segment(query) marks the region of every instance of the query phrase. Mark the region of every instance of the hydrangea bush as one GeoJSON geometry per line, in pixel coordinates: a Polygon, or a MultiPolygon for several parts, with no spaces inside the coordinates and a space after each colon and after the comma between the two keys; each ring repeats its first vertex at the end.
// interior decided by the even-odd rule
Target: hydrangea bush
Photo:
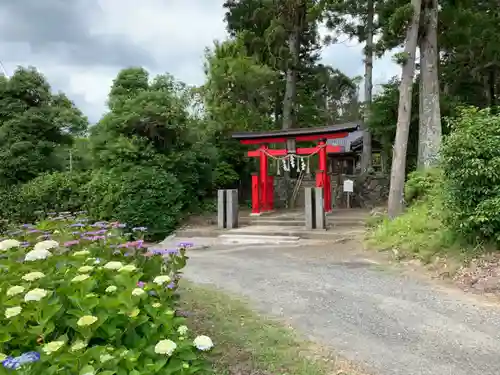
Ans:
{"type": "MultiPolygon", "coordinates": [[[[205,335],[193,336],[185,323],[185,319],[176,313],[176,291],[182,268],[186,265],[186,243],[175,249],[146,248],[142,240],[127,241],[125,224],[102,222],[90,224],[84,217],[62,214],[34,225],[25,224],[20,229],[6,233],[0,241],[0,310],[0,374],[123,375],[178,374],[197,374],[209,371],[202,353],[211,349],[214,343],[205,335]]],[[[146,228],[133,228],[137,239],[146,228]]]]}

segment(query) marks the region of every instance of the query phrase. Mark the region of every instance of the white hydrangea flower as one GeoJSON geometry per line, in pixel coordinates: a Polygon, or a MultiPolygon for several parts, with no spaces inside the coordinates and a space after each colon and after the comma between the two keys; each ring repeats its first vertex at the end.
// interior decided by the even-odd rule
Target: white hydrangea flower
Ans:
{"type": "Polygon", "coordinates": [[[73,253],[73,256],[77,257],[80,256],[85,256],[90,254],[90,251],[86,250],[80,250],[82,251],[77,251],[73,253]]]}
{"type": "Polygon", "coordinates": [[[100,356],[100,362],[103,363],[107,362],[108,361],[113,359],[114,357],[112,355],[108,354],[104,354],[100,356]]]}
{"type": "Polygon", "coordinates": [[[29,261],[44,260],[51,256],[52,255],[49,250],[44,249],[40,249],[38,250],[32,250],[27,253],[25,257],[25,261],[29,261]]]}
{"type": "Polygon", "coordinates": [[[211,349],[214,346],[212,341],[210,337],[204,335],[200,335],[195,338],[193,342],[194,346],[199,350],[203,351],[207,351],[211,349]]]}
{"type": "Polygon", "coordinates": [[[158,308],[162,306],[161,303],[153,303],[152,306],[154,308],[158,308]]]}
{"type": "Polygon", "coordinates": [[[118,270],[123,267],[123,264],[121,262],[117,261],[111,261],[107,263],[103,266],[105,269],[112,270],[118,270]]]}
{"type": "Polygon", "coordinates": [[[59,247],[59,243],[57,241],[53,240],[44,240],[35,244],[34,249],[35,251],[40,250],[48,250],[59,247]]]}
{"type": "Polygon", "coordinates": [[[160,341],[156,344],[154,349],[155,353],[164,355],[171,356],[177,347],[176,343],[171,340],[167,339],[166,340],[162,340],[160,341]]]}
{"type": "Polygon", "coordinates": [[[162,285],[171,281],[171,279],[169,276],[165,275],[159,275],[161,276],[156,276],[153,281],[154,283],[158,285],[162,285]]]}
{"type": "Polygon", "coordinates": [[[9,319],[16,316],[20,314],[22,310],[21,306],[14,306],[16,307],[11,307],[6,309],[5,312],[5,316],[8,320],[9,319]]]}
{"type": "Polygon", "coordinates": [[[117,287],[113,285],[108,287],[105,290],[106,293],[114,293],[117,289],[117,287]]]}
{"type": "Polygon", "coordinates": [[[121,267],[118,271],[121,272],[133,272],[138,269],[137,268],[135,265],[131,264],[121,267]]]}
{"type": "Polygon", "coordinates": [[[56,352],[64,346],[65,342],[63,341],[53,341],[46,344],[42,347],[42,351],[43,351],[48,355],[52,354],[52,353],[56,352]]]}
{"type": "Polygon", "coordinates": [[[21,242],[17,240],[13,239],[6,239],[0,242],[0,251],[4,251],[8,250],[12,248],[16,248],[20,246],[21,244],[21,242]]]}
{"type": "Polygon", "coordinates": [[[91,272],[94,268],[93,266],[83,266],[79,268],[78,267],[78,272],[83,273],[87,273],[91,272]]]}
{"type": "Polygon", "coordinates": [[[77,351],[81,350],[87,347],[87,345],[84,341],[78,340],[71,346],[70,351],[74,352],[77,351]]]}
{"type": "Polygon", "coordinates": [[[134,296],[140,296],[146,293],[143,289],[139,288],[136,288],[132,290],[131,294],[134,296]]]}
{"type": "Polygon", "coordinates": [[[81,274],[76,276],[70,281],[73,282],[81,282],[87,280],[90,276],[87,274],[81,274]]]}
{"type": "Polygon", "coordinates": [[[46,290],[38,288],[37,288],[30,291],[25,294],[24,299],[25,302],[34,301],[39,301],[45,297],[46,297],[48,293],[46,290]]]}
{"type": "Polygon", "coordinates": [[[95,323],[98,319],[97,317],[90,315],[85,315],[87,316],[83,316],[77,321],[77,325],[80,326],[89,326],[95,323]]]}
{"type": "Polygon", "coordinates": [[[25,290],[26,289],[22,286],[12,286],[7,290],[6,295],[10,297],[24,292],[25,290]]]}
{"type": "Polygon", "coordinates": [[[187,334],[188,330],[188,327],[184,325],[182,325],[178,327],[177,332],[181,335],[183,336],[187,334]]]}
{"type": "Polygon", "coordinates": [[[37,280],[42,278],[45,277],[45,274],[41,272],[37,271],[33,272],[31,272],[22,276],[22,279],[29,282],[37,280]]]}

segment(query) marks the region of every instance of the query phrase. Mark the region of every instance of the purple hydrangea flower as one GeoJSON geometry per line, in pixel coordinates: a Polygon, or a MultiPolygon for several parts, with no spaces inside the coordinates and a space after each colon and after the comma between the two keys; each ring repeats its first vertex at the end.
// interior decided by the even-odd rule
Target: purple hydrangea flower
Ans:
{"type": "Polygon", "coordinates": [[[105,234],[108,231],[105,229],[101,229],[101,230],[86,232],[87,233],[83,233],[88,236],[96,236],[105,234]]]}
{"type": "Polygon", "coordinates": [[[40,354],[37,352],[31,351],[33,352],[28,352],[24,353],[20,356],[15,358],[19,363],[21,366],[25,364],[36,362],[39,360],[40,360],[40,354]]]}
{"type": "Polygon", "coordinates": [[[72,241],[68,241],[64,243],[64,246],[67,247],[73,246],[78,244],[81,242],[78,240],[70,240],[72,241]]]}
{"type": "Polygon", "coordinates": [[[194,246],[195,245],[191,242],[181,242],[177,245],[181,248],[189,248],[194,246]]]}
{"type": "Polygon", "coordinates": [[[2,363],[3,367],[10,370],[15,370],[19,369],[23,365],[39,361],[40,359],[40,354],[36,352],[32,351],[33,352],[27,352],[15,358],[10,356],[5,359],[2,363]]]}
{"type": "Polygon", "coordinates": [[[174,289],[176,286],[174,282],[170,282],[167,286],[168,289],[174,289]]]}
{"type": "Polygon", "coordinates": [[[10,370],[17,370],[21,365],[18,359],[13,357],[8,356],[2,363],[3,367],[10,370]]]}
{"type": "Polygon", "coordinates": [[[144,288],[146,285],[146,283],[142,281],[140,281],[137,283],[137,287],[142,288],[144,288]]]}
{"type": "Polygon", "coordinates": [[[21,245],[21,247],[29,247],[30,245],[30,243],[25,241],[26,242],[22,242],[21,245]]]}
{"type": "Polygon", "coordinates": [[[168,250],[159,248],[149,248],[148,251],[152,253],[154,255],[162,255],[166,254],[168,250]]]}
{"type": "Polygon", "coordinates": [[[82,223],[73,223],[75,224],[71,224],[70,227],[82,227],[86,226],[82,223]]]}

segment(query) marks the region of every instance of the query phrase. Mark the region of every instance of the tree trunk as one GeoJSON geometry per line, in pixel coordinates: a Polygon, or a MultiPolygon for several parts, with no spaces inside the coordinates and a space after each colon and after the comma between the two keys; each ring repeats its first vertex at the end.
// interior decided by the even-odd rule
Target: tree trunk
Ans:
{"type": "Polygon", "coordinates": [[[283,102],[282,127],[284,129],[288,129],[292,128],[295,113],[294,112],[297,87],[297,74],[296,70],[298,65],[299,57],[299,38],[300,34],[299,25],[295,25],[288,38],[291,60],[288,64],[286,74],[286,83],[285,94],[283,102]]]}
{"type": "Polygon", "coordinates": [[[404,196],[403,198],[404,188],[407,150],[411,112],[413,80],[415,71],[415,58],[418,39],[418,35],[421,5],[421,0],[412,0],[411,4],[414,10],[410,26],[407,31],[405,47],[404,51],[405,59],[402,69],[402,73],[401,82],[399,88],[399,95],[398,118],[395,142],[393,148],[393,153],[388,208],[388,213],[390,218],[394,218],[400,214],[403,210],[404,196]]]}
{"type": "Polygon", "coordinates": [[[372,103],[373,79],[373,32],[374,10],[374,0],[368,0],[367,5],[366,41],[365,52],[365,73],[364,92],[365,100],[363,126],[363,145],[361,161],[361,172],[366,173],[372,166],[372,139],[371,134],[367,126],[367,124],[369,117],[369,111],[372,103]]]}
{"type": "Polygon", "coordinates": [[[422,16],[424,20],[422,34],[420,41],[420,89],[419,130],[418,157],[417,162],[418,168],[425,168],[435,166],[439,161],[439,150],[441,145],[442,131],[441,124],[439,82],[438,73],[437,31],[438,15],[438,7],[437,0],[426,0],[422,16]]]}

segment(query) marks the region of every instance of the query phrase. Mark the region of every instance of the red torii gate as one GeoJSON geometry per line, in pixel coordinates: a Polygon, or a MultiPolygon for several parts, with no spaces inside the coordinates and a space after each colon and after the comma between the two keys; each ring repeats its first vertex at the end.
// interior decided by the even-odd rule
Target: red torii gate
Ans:
{"type": "Polygon", "coordinates": [[[325,144],[327,139],[346,138],[351,131],[359,130],[359,123],[349,123],[316,128],[304,128],[262,132],[255,132],[233,133],[232,138],[245,145],[260,145],[257,150],[247,152],[248,157],[259,157],[259,174],[252,174],[252,214],[258,215],[263,212],[273,211],[274,183],[273,176],[268,176],[268,156],[305,155],[319,154],[319,169],[316,175],[316,186],[324,188],[324,204],[325,212],[331,212],[331,184],[327,169],[327,154],[343,152],[344,146],[334,146],[325,144]],[[295,142],[318,141],[317,147],[295,148],[295,142]],[[267,144],[282,143],[287,145],[287,149],[269,149],[267,144]]]}

